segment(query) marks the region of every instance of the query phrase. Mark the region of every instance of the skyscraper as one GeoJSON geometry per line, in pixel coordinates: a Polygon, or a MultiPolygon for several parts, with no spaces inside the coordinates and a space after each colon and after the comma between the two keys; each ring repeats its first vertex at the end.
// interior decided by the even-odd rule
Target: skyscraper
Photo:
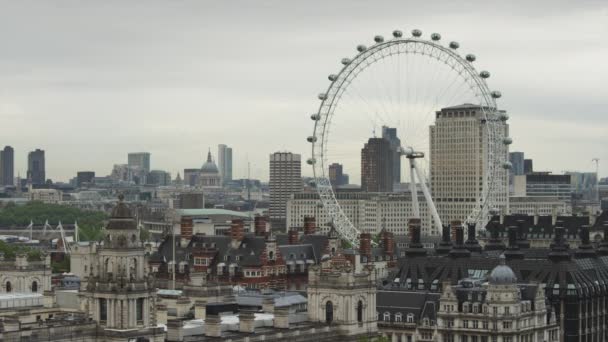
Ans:
{"type": "Polygon", "coordinates": [[[343,165],[338,163],[332,163],[329,167],[329,180],[333,187],[337,187],[339,186],[348,184],[348,175],[343,173],[343,165]]]}
{"type": "Polygon", "coordinates": [[[137,169],[145,171],[145,173],[150,173],[150,153],[146,152],[140,152],[136,153],[128,153],[128,166],[133,169],[137,169]]]}
{"type": "Polygon", "coordinates": [[[37,150],[29,152],[28,157],[28,164],[27,179],[31,180],[32,184],[45,184],[46,180],[45,167],[45,150],[35,149],[37,150]]]}
{"type": "Polygon", "coordinates": [[[393,183],[397,184],[401,182],[401,156],[399,152],[399,149],[401,145],[401,142],[397,135],[397,128],[391,128],[386,126],[382,126],[382,138],[389,141],[393,156],[392,158],[393,172],[392,170],[393,178],[393,183]]]}
{"type": "Polygon", "coordinates": [[[531,174],[534,172],[533,167],[533,160],[531,159],[525,159],[524,162],[524,174],[531,174]]]}
{"type": "Polygon", "coordinates": [[[232,175],[232,148],[231,148],[224,144],[218,144],[218,165],[223,182],[231,181],[233,176],[232,175]]]}
{"type": "Polygon", "coordinates": [[[300,192],[304,189],[301,177],[301,155],[289,152],[276,152],[270,155],[270,176],[269,180],[270,200],[269,216],[273,230],[286,230],[286,209],[287,201],[292,194],[300,192]]]}
{"type": "Polygon", "coordinates": [[[5,146],[3,150],[0,150],[0,185],[14,185],[14,149],[10,146],[5,146]]]}
{"type": "MultiPolygon", "coordinates": [[[[431,191],[442,223],[448,223],[454,220],[464,220],[477,208],[478,200],[483,197],[483,192],[486,173],[486,157],[488,150],[489,142],[483,114],[479,106],[467,104],[440,109],[436,114],[436,120],[434,125],[430,126],[430,173],[431,191]]],[[[499,210],[506,210],[508,198],[508,172],[498,165],[500,176],[493,180],[492,196],[499,210]]],[[[508,157],[508,145],[499,144],[496,152],[503,155],[503,161],[508,157]]],[[[502,128],[506,137],[508,132],[508,125],[502,124],[502,128]]]]}
{"type": "Polygon", "coordinates": [[[394,154],[389,141],[382,138],[370,138],[361,151],[361,187],[362,191],[371,192],[392,192],[393,188],[393,169],[394,154]]]}
{"type": "Polygon", "coordinates": [[[524,152],[509,152],[509,161],[512,166],[509,172],[509,194],[514,192],[513,186],[514,182],[514,176],[524,175],[524,152]]]}

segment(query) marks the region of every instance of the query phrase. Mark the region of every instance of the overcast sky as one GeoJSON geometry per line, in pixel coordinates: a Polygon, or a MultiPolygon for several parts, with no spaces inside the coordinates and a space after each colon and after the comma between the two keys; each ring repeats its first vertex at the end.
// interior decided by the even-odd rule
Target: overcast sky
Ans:
{"type": "Polygon", "coordinates": [[[560,172],[564,170],[594,171],[593,157],[600,157],[600,176],[608,176],[608,1],[588,1],[284,1],[0,1],[0,145],[13,145],[16,155],[16,169],[25,175],[27,152],[36,148],[46,149],[47,177],[57,180],[68,180],[79,170],[95,170],[99,176],[109,174],[113,164],[126,163],[127,152],[151,151],[153,169],[169,170],[174,175],[184,168],[201,166],[209,147],[215,156],[219,142],[234,147],[234,178],[246,176],[246,160],[252,161],[252,177],[267,179],[268,154],[280,149],[309,155],[309,146],[305,140],[312,130],[310,115],[318,106],[317,94],[327,88],[327,74],[338,72],[340,58],[354,55],[356,44],[372,44],[374,34],[389,36],[393,29],[440,32],[446,40],[459,40],[462,53],[474,52],[477,56],[476,68],[491,70],[490,87],[503,92],[499,106],[510,113],[512,151],[524,151],[538,169],[560,172]]]}

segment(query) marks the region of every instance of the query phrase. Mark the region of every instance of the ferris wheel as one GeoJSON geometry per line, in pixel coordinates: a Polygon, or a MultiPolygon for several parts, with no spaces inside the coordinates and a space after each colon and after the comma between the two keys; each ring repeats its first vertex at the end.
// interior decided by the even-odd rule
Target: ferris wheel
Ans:
{"type": "MultiPolygon", "coordinates": [[[[483,145],[480,149],[480,156],[471,167],[471,172],[479,172],[479,192],[475,196],[475,203],[466,217],[466,222],[482,224],[498,210],[498,190],[506,189],[505,173],[512,166],[507,160],[508,145],[512,142],[505,129],[508,114],[497,109],[496,100],[502,96],[500,92],[490,90],[486,82],[490,75],[487,71],[478,72],[473,66],[476,56],[470,53],[463,57],[458,53],[459,43],[453,41],[445,46],[441,44],[441,34],[432,33],[429,39],[423,39],[421,30],[413,30],[410,37],[405,37],[401,31],[395,29],[390,40],[376,35],[372,46],[358,45],[354,58],[342,58],[340,72],[328,76],[330,84],[326,91],[317,96],[321,102],[317,112],[311,115],[314,125],[313,134],[306,139],[312,146],[312,155],[306,162],[313,167],[314,179],[312,184],[318,192],[321,203],[341,237],[356,247],[361,229],[353,224],[338,202],[328,170],[331,163],[342,163],[349,172],[360,170],[359,178],[350,176],[356,182],[365,183],[362,162],[363,151],[361,147],[367,138],[386,134],[390,128],[394,128],[391,144],[397,156],[392,165],[395,170],[392,177],[397,181],[408,180],[412,201],[413,217],[420,217],[422,209],[418,199],[418,190],[422,191],[430,219],[435,230],[441,232],[442,223],[431,194],[431,142],[440,143],[439,125],[434,122],[444,108],[475,107],[476,121],[463,121],[450,128],[459,140],[475,142],[477,138],[483,145]],[[476,122],[477,136],[467,135],[471,122],[476,122]]],[[[453,157],[456,165],[459,157],[456,153],[453,157]]]]}

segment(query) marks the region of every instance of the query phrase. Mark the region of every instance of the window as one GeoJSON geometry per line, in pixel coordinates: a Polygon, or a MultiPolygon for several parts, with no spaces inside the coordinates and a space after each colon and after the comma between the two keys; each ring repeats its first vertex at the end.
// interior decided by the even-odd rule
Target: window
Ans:
{"type": "Polygon", "coordinates": [[[407,323],[414,323],[414,315],[410,313],[410,314],[407,315],[407,323]]]}
{"type": "Polygon", "coordinates": [[[144,302],[144,298],[138,298],[137,300],[136,317],[137,321],[143,321],[143,316],[144,302]]]}
{"type": "Polygon", "coordinates": [[[473,323],[473,327],[474,329],[478,329],[478,322],[479,321],[475,320],[471,322],[473,323]]]}
{"type": "Polygon", "coordinates": [[[361,300],[359,300],[357,306],[357,321],[359,322],[363,322],[363,304],[361,300]]]}
{"type": "Polygon", "coordinates": [[[512,322],[508,321],[504,321],[506,322],[503,322],[503,328],[506,329],[511,329],[512,327],[512,322]]]}
{"type": "Polygon", "coordinates": [[[7,281],[5,286],[6,290],[7,294],[8,293],[12,292],[12,285],[10,281],[7,281]]]}
{"type": "Polygon", "coordinates": [[[38,285],[36,281],[33,281],[31,287],[31,291],[34,292],[38,292],[38,285]]]}
{"type": "Polygon", "coordinates": [[[510,314],[510,307],[505,307],[504,309],[504,313],[507,315],[510,314]]]}
{"type": "Polygon", "coordinates": [[[482,326],[484,330],[488,330],[489,325],[488,322],[489,321],[483,321],[482,324],[482,326]]]}
{"type": "Polygon", "coordinates": [[[402,322],[402,315],[401,313],[397,313],[396,315],[395,313],[395,322],[402,322]]]}
{"type": "Polygon", "coordinates": [[[454,319],[447,319],[446,323],[448,328],[450,328],[454,327],[454,319]]]}
{"type": "Polygon", "coordinates": [[[327,324],[331,324],[333,320],[333,304],[331,301],[327,301],[329,302],[326,302],[326,309],[325,307],[326,313],[326,322],[327,324]]]}
{"type": "Polygon", "coordinates": [[[107,300],[104,298],[100,298],[99,301],[99,316],[101,321],[107,321],[107,300]]]}
{"type": "Polygon", "coordinates": [[[493,314],[496,315],[498,314],[498,307],[493,307],[493,314]]]}
{"type": "Polygon", "coordinates": [[[462,324],[463,328],[468,328],[468,320],[463,320],[462,324]]]}
{"type": "Polygon", "coordinates": [[[386,321],[390,321],[390,314],[389,312],[385,312],[383,316],[383,320],[386,321]]]}

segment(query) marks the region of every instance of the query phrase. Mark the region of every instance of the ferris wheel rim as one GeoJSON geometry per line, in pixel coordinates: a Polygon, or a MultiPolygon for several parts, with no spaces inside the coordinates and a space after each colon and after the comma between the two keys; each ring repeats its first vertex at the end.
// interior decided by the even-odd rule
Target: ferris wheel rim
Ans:
{"type": "MultiPolygon", "coordinates": [[[[453,65],[448,65],[454,72],[456,67],[460,67],[459,75],[466,74],[462,78],[470,88],[479,90],[473,94],[481,102],[477,105],[482,109],[484,119],[490,124],[485,126],[491,141],[495,134],[492,122],[496,120],[493,114],[497,113],[496,101],[485,80],[490,75],[486,71],[478,72],[471,64],[475,59],[474,55],[468,55],[464,58],[454,50],[460,46],[453,41],[448,48],[440,44],[435,39],[431,41],[417,37],[396,37],[387,41],[376,39],[376,44],[368,48],[358,46],[359,53],[352,59],[346,58],[342,60],[343,66],[338,73],[329,77],[331,82],[326,91],[318,96],[321,102],[317,111],[313,114],[314,126],[311,144],[312,158],[308,161],[312,166],[316,189],[324,207],[330,206],[329,210],[331,219],[338,219],[342,225],[346,224],[347,228],[352,234],[346,239],[356,245],[356,237],[351,236],[360,234],[358,228],[353,225],[341,209],[330,181],[327,176],[326,163],[326,154],[328,131],[335,111],[348,86],[363,72],[372,65],[393,55],[417,53],[447,64],[450,60],[453,65]],[[423,47],[420,51],[396,50],[384,55],[380,53],[391,47],[408,44],[423,47]]],[[[479,200],[480,208],[479,212],[472,212],[466,220],[478,220],[490,200],[489,191],[493,186],[493,176],[487,184],[488,177],[484,177],[483,198],[479,200]]],[[[490,155],[486,164],[491,168],[496,167],[489,165],[499,161],[494,156],[490,155]]],[[[341,235],[345,235],[344,229],[337,229],[341,235]]]]}

